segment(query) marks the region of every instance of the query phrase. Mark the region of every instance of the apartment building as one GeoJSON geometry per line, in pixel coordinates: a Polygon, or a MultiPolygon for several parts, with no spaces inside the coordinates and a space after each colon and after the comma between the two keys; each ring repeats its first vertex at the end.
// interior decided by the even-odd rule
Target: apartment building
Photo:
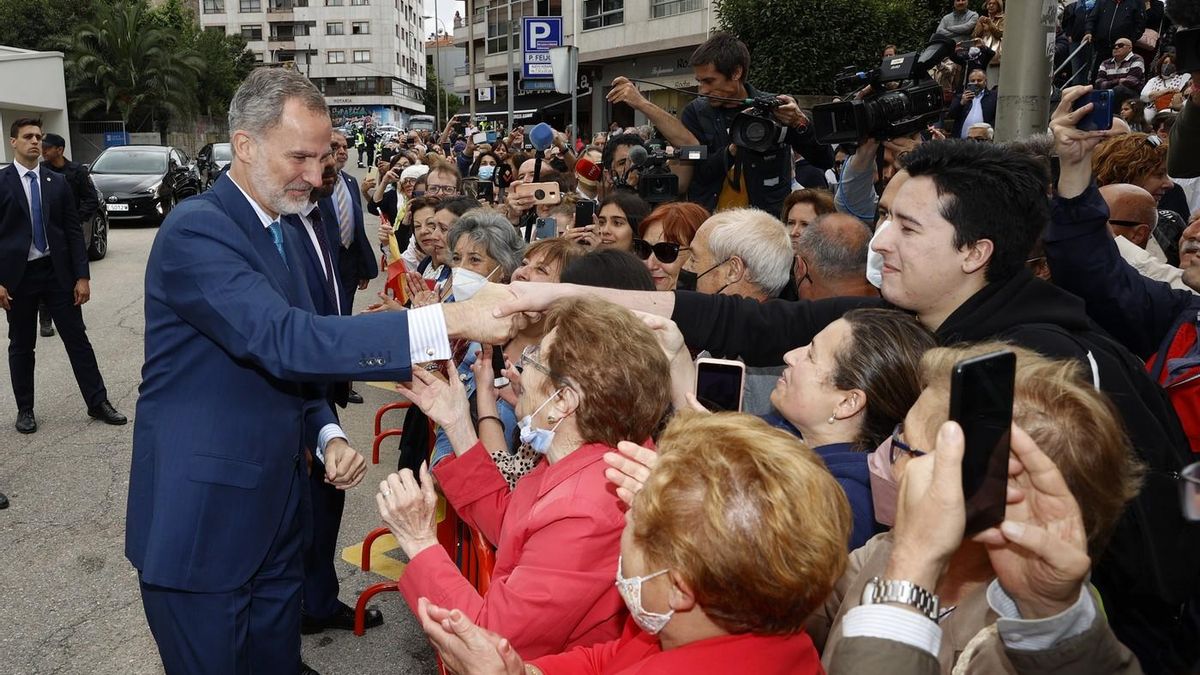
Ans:
{"type": "Polygon", "coordinates": [[[310,77],[326,96],[335,125],[369,117],[379,124],[405,125],[410,114],[425,112],[423,101],[426,78],[423,24],[424,0],[200,0],[200,19],[203,29],[243,35],[259,63],[297,68],[310,77]]]}
{"type": "MultiPolygon", "coordinates": [[[[604,130],[613,120],[625,127],[646,122],[626,106],[611,107],[604,98],[614,77],[625,76],[655,83],[638,85],[651,101],[676,114],[692,97],[655,86],[659,84],[696,91],[688,60],[692,51],[705,40],[716,24],[711,0],[476,0],[467,4],[474,5],[461,26],[456,25],[453,38],[456,45],[468,46],[470,32],[474,32],[476,87],[494,87],[494,102],[476,103],[476,117],[502,122],[507,114],[508,51],[511,45],[513,53],[516,124],[547,120],[561,127],[570,121],[570,99],[562,94],[532,90],[530,83],[521,83],[521,16],[563,16],[563,44],[577,44],[580,51],[580,95],[578,104],[580,129],[585,132],[604,130]],[[512,30],[506,29],[511,5],[512,30]]],[[[457,67],[453,90],[467,100],[471,92],[466,60],[457,67]]]]}

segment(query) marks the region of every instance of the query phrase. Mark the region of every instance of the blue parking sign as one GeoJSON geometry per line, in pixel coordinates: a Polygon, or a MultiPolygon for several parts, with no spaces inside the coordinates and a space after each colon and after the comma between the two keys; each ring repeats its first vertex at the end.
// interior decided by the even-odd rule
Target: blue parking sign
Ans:
{"type": "Polygon", "coordinates": [[[554,79],[550,59],[550,48],[562,46],[562,17],[522,17],[522,79],[554,79]]]}

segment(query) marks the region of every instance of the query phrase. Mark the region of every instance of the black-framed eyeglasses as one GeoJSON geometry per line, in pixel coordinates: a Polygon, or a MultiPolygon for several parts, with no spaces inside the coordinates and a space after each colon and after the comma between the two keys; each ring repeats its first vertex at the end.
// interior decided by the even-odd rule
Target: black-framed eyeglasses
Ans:
{"type": "Polygon", "coordinates": [[[896,425],[891,436],[890,451],[890,461],[894,465],[898,457],[898,453],[902,452],[914,458],[926,455],[925,451],[913,448],[901,439],[903,432],[903,422],[896,425]]]}
{"type": "Polygon", "coordinates": [[[1110,218],[1108,221],[1109,224],[1124,227],[1131,227],[1131,228],[1140,226],[1144,224],[1138,221],[1115,219],[1110,218]]]}
{"type": "Polygon", "coordinates": [[[454,196],[457,192],[457,188],[452,185],[427,185],[425,194],[436,196],[440,195],[445,196],[454,196]]]}
{"type": "Polygon", "coordinates": [[[526,347],[522,352],[520,359],[518,360],[517,367],[522,370],[526,365],[532,366],[537,370],[541,372],[548,377],[553,377],[552,373],[549,368],[539,362],[537,358],[540,352],[540,345],[534,344],[526,347]]]}
{"type": "Polygon", "coordinates": [[[661,262],[665,264],[670,264],[675,262],[678,258],[680,252],[690,250],[689,246],[688,248],[672,242],[661,242],[652,245],[643,239],[635,238],[633,241],[633,251],[641,260],[648,260],[652,254],[661,262]]]}

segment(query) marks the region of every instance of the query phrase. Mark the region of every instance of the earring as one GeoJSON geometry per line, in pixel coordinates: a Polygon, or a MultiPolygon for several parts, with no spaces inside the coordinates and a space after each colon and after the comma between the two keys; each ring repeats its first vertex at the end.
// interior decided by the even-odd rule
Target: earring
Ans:
{"type": "Polygon", "coordinates": [[[552,425],[552,424],[556,423],[557,419],[552,415],[548,415],[547,418],[547,423],[552,425]]]}
{"type": "Polygon", "coordinates": [[[831,425],[836,423],[836,415],[832,415],[828,418],[827,423],[831,425]]]}

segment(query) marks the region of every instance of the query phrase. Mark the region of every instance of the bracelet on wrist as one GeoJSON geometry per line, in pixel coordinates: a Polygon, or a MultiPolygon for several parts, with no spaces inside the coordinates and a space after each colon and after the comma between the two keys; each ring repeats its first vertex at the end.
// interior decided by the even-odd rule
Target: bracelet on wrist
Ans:
{"type": "Polygon", "coordinates": [[[493,420],[502,425],[503,427],[503,422],[498,416],[492,415],[486,415],[482,416],[478,416],[477,423],[481,423],[486,420],[493,420]]]}

